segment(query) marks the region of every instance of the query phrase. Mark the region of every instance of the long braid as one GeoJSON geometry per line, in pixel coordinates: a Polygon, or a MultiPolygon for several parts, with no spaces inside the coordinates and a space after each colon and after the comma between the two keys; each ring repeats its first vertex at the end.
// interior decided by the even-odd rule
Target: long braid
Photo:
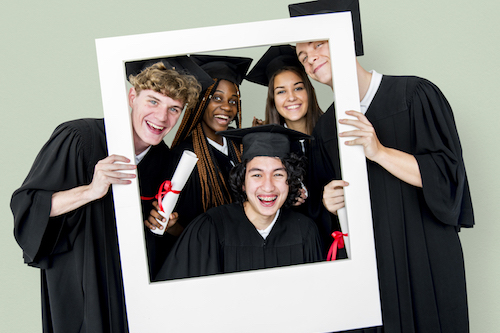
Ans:
{"type": "MultiPolygon", "coordinates": [[[[220,80],[216,79],[213,85],[209,87],[194,109],[189,110],[183,119],[172,145],[174,147],[191,135],[193,144],[193,149],[198,158],[197,166],[202,195],[202,201],[204,212],[210,208],[232,202],[231,194],[215,158],[212,153],[202,127],[202,123],[203,115],[209,103],[213,93],[216,89],[220,80]]],[[[241,161],[241,149],[230,140],[228,145],[229,157],[233,160],[241,161]]],[[[239,97],[238,101],[238,112],[236,122],[237,127],[241,128],[241,102],[239,97]]],[[[237,86],[236,87],[239,96],[239,90],[237,86]]]]}

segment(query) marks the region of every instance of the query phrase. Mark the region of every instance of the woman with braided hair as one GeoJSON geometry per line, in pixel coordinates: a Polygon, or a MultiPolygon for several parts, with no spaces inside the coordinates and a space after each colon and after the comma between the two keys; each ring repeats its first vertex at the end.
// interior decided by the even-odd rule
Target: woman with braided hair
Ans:
{"type": "MultiPolygon", "coordinates": [[[[215,133],[226,130],[231,122],[235,119],[236,127],[241,128],[241,104],[239,87],[253,59],[247,58],[219,56],[195,55],[190,57],[206,72],[214,79],[213,84],[203,91],[195,108],[187,111],[178,130],[172,145],[173,163],[177,164],[184,150],[193,151],[199,159],[193,172],[179,197],[178,203],[175,209],[179,216],[177,229],[182,230],[196,217],[211,208],[232,202],[228,180],[231,168],[241,160],[241,154],[240,147],[232,141],[215,133]]],[[[145,223],[151,230],[161,226],[154,218],[162,218],[153,210],[150,217],[145,223]]]]}

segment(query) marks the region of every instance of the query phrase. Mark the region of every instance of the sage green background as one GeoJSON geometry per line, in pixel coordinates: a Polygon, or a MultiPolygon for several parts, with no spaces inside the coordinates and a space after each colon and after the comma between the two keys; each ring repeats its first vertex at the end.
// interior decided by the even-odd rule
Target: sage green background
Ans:
{"type": "MultiPolygon", "coordinates": [[[[274,19],[288,17],[287,0],[241,0],[137,1],[124,0],[48,1],[19,0],[2,4],[0,11],[0,74],[1,112],[0,133],[4,148],[2,154],[0,202],[0,251],[2,258],[0,281],[0,332],[41,332],[39,270],[23,265],[22,253],[13,236],[13,220],[9,205],[12,192],[21,185],[37,153],[59,123],[81,117],[103,117],[94,39],[98,38],[274,19]]],[[[428,78],[440,87],[453,107],[463,147],[475,211],[477,227],[461,232],[466,264],[471,328],[473,333],[496,332],[500,326],[499,245],[500,185],[497,167],[500,163],[498,143],[498,130],[500,123],[498,112],[498,67],[495,60],[499,54],[499,2],[488,0],[471,1],[457,0],[451,1],[361,0],[362,22],[366,56],[359,58],[363,66],[385,74],[411,74],[428,78]]],[[[245,125],[249,125],[253,114],[263,117],[264,89],[245,82],[242,88],[245,125]]],[[[325,109],[332,100],[327,89],[320,89],[321,103],[325,109]]],[[[226,36],[213,36],[214,45],[226,36]]],[[[254,50],[256,58],[263,50],[254,50]]]]}

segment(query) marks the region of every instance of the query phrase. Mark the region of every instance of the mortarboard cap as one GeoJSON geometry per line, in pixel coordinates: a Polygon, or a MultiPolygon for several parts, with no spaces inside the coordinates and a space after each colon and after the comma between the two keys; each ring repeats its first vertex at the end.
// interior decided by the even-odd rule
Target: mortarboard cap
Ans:
{"type": "Polygon", "coordinates": [[[290,152],[290,141],[293,141],[303,139],[312,139],[312,137],[306,134],[286,128],[280,125],[274,124],[268,124],[270,125],[265,125],[247,128],[222,131],[215,133],[225,137],[230,138],[237,142],[242,142],[243,148],[242,160],[246,159],[250,160],[257,156],[266,156],[283,158],[288,156],[290,152]]]}
{"type": "Polygon", "coordinates": [[[305,71],[302,65],[299,61],[296,54],[295,48],[290,45],[281,45],[277,46],[271,46],[252,69],[246,77],[247,80],[261,85],[268,86],[270,78],[279,70],[284,67],[296,67],[302,71],[305,71]]]}
{"type": "Polygon", "coordinates": [[[360,17],[359,2],[358,0],[320,0],[316,1],[312,1],[288,5],[289,9],[290,17],[320,14],[338,12],[350,11],[352,16],[353,27],[355,44],[356,56],[360,56],[364,55],[362,36],[360,17]]]}
{"type": "Polygon", "coordinates": [[[191,58],[209,75],[214,79],[223,79],[234,83],[239,86],[245,76],[252,61],[252,58],[240,57],[224,56],[202,55],[191,55],[191,58]]]}
{"type": "Polygon", "coordinates": [[[206,89],[213,83],[213,79],[198,65],[188,56],[178,56],[174,57],[151,59],[137,61],[125,62],[127,81],[131,75],[137,75],[145,69],[159,62],[163,63],[167,69],[175,70],[181,74],[192,75],[195,77],[202,86],[202,89],[206,89]]]}

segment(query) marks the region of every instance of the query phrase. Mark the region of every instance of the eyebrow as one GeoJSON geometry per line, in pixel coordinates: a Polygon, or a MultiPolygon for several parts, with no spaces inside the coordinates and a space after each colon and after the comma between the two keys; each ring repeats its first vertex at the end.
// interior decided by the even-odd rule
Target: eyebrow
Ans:
{"type": "MultiPolygon", "coordinates": [[[[147,95],[148,98],[149,96],[149,98],[161,103],[162,101],[156,97],[152,95],[147,95]]],[[[181,109],[183,109],[183,105],[171,105],[173,106],[169,106],[169,108],[175,108],[183,110],[181,109]]]]}
{"type": "MultiPolygon", "coordinates": [[[[219,92],[220,93],[225,94],[225,92],[221,90],[217,89],[216,90],[215,92],[219,92]]],[[[230,96],[238,97],[238,95],[237,94],[233,94],[230,96]]]]}
{"type": "MultiPolygon", "coordinates": [[[[297,55],[297,58],[299,58],[301,54],[306,53],[304,51],[300,51],[297,55]]],[[[308,42],[307,44],[309,45],[313,43],[314,42],[308,42]]]]}
{"type": "MultiPolygon", "coordinates": [[[[294,83],[294,86],[301,84],[305,84],[304,83],[303,81],[299,81],[299,82],[294,83]]],[[[279,89],[283,89],[286,87],[282,86],[276,86],[278,87],[274,88],[274,90],[279,89]]]]}
{"type": "MultiPolygon", "coordinates": [[[[256,172],[258,171],[263,172],[264,170],[257,167],[255,167],[248,170],[249,174],[251,172],[256,172]]],[[[284,167],[279,167],[281,168],[277,168],[272,171],[272,172],[281,171],[281,170],[286,172],[286,168],[284,167]]]]}
{"type": "Polygon", "coordinates": [[[147,95],[148,98],[153,99],[159,102],[161,102],[160,99],[159,99],[156,97],[152,95],[147,95]]]}

